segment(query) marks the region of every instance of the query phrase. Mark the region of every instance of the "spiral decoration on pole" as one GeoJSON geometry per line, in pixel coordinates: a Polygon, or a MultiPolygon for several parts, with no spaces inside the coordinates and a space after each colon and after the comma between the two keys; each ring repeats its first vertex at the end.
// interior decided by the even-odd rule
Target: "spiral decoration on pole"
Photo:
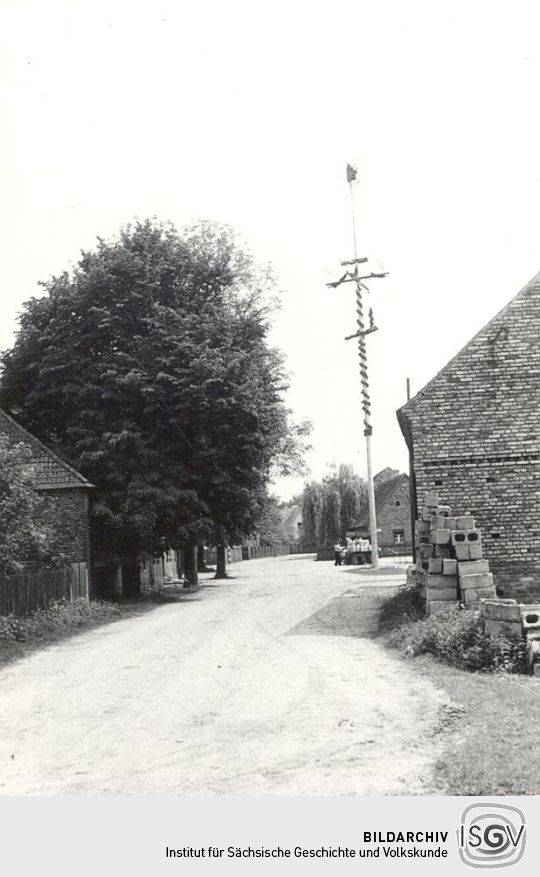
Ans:
{"type": "Polygon", "coordinates": [[[364,435],[372,435],[371,416],[371,404],[369,390],[369,385],[365,336],[365,328],[361,282],[358,277],[357,268],[355,272],[356,278],[356,306],[358,337],[358,353],[360,370],[361,382],[362,407],[364,415],[364,435]]]}
{"type": "Polygon", "coordinates": [[[369,514],[369,527],[372,550],[372,563],[374,569],[378,568],[378,544],[374,481],[372,467],[371,442],[373,431],[371,420],[371,405],[367,361],[366,336],[373,332],[377,331],[374,321],[372,309],[369,310],[369,324],[366,328],[362,291],[364,287],[362,280],[385,277],[386,273],[371,273],[360,276],[358,268],[359,264],[367,262],[367,258],[363,257],[359,258],[357,252],[355,210],[353,188],[353,184],[357,179],[357,172],[351,165],[347,165],[347,181],[350,187],[353,237],[354,249],[354,259],[340,263],[345,267],[345,272],[339,280],[326,284],[331,288],[336,288],[345,283],[354,282],[356,287],[356,314],[357,330],[354,334],[347,336],[345,340],[358,338],[358,354],[361,383],[361,391],[364,431],[366,447],[368,500],[369,514]]]}

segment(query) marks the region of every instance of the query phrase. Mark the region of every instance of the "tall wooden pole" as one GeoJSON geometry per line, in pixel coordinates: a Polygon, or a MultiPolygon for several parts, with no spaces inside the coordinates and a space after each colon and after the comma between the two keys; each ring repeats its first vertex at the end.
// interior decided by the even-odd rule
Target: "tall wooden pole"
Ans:
{"type": "Polygon", "coordinates": [[[364,432],[366,448],[367,468],[367,480],[370,538],[372,549],[372,564],[374,569],[378,569],[379,563],[378,541],[374,484],[372,464],[372,442],[373,430],[371,422],[371,406],[367,362],[366,337],[366,327],[364,317],[362,289],[362,282],[359,277],[356,232],[355,209],[353,189],[353,180],[349,179],[351,199],[353,237],[355,265],[354,274],[356,286],[356,308],[358,335],[358,351],[361,382],[362,405],[364,417],[364,432]]]}

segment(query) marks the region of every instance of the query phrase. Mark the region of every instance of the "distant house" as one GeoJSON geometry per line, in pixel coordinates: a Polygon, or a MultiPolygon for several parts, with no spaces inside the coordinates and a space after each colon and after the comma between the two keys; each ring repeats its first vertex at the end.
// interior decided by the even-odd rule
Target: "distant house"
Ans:
{"type": "Polygon", "coordinates": [[[409,450],[412,478],[411,500],[415,516],[426,490],[438,490],[441,503],[452,507],[457,515],[472,514],[482,529],[484,554],[490,562],[498,589],[506,595],[524,599],[540,597],[540,277],[539,273],[412,399],[396,413],[409,450]]]}
{"type": "MultiPolygon", "coordinates": [[[[396,474],[396,470],[386,469],[374,476],[376,513],[378,537],[378,543],[382,556],[409,555],[412,551],[412,537],[409,486],[409,477],[403,473],[396,474]]],[[[353,533],[361,538],[370,538],[368,513],[350,528],[348,532],[353,533]]]]}
{"type": "Polygon", "coordinates": [[[30,449],[32,466],[35,474],[34,489],[38,492],[48,496],[53,507],[53,512],[47,522],[52,527],[57,548],[66,563],[90,563],[89,512],[89,498],[92,485],[79,473],[62,460],[40,441],[28,432],[3,410],[0,408],[0,435],[7,440],[8,446],[22,443],[30,449]]]}
{"type": "Polygon", "coordinates": [[[302,510],[300,506],[296,505],[286,506],[280,509],[281,521],[281,527],[283,535],[283,541],[294,543],[300,541],[303,536],[302,510]]]}

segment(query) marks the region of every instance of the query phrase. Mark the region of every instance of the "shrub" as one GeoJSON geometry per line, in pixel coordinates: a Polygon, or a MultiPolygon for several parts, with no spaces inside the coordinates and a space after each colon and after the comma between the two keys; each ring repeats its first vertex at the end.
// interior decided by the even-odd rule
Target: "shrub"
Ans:
{"type": "Polygon", "coordinates": [[[0,436],[0,574],[8,574],[16,572],[20,569],[22,560],[36,558],[55,552],[52,531],[46,520],[50,514],[49,501],[34,490],[35,473],[31,463],[31,452],[29,447],[21,443],[10,446],[6,438],[0,436]]]}
{"type": "Polygon", "coordinates": [[[513,673],[526,673],[526,648],[524,640],[497,635],[485,634],[483,624],[477,613],[468,610],[459,611],[451,607],[425,619],[412,621],[407,620],[387,635],[388,644],[401,650],[404,655],[414,656],[424,654],[432,654],[443,662],[468,671],[482,671],[497,670],[513,673]]]}
{"type": "Polygon", "coordinates": [[[400,588],[386,598],[382,605],[378,621],[378,629],[380,633],[388,632],[405,623],[414,621],[423,617],[425,609],[425,603],[418,588],[407,585],[400,588]]]}
{"type": "Polygon", "coordinates": [[[60,600],[50,603],[48,610],[39,609],[27,616],[19,617],[13,615],[5,616],[0,616],[0,643],[21,642],[26,642],[30,643],[43,640],[59,638],[74,630],[86,627],[91,627],[114,620],[120,616],[120,611],[118,607],[105,601],[93,601],[79,600],[72,603],[64,600],[60,600]]]}

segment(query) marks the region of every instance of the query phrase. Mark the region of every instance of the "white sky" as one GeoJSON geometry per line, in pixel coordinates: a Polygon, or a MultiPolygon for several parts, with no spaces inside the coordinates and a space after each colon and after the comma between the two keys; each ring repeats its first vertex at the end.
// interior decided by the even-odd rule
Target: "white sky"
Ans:
{"type": "MultiPolygon", "coordinates": [[[[404,401],[407,375],[415,393],[540,269],[540,5],[526,2],[312,2],[211,2],[95,0],[0,0],[1,260],[0,347],[10,346],[20,303],[39,291],[37,282],[74,264],[82,248],[92,247],[97,235],[108,237],[135,217],[155,216],[181,225],[198,217],[232,224],[260,260],[273,262],[284,295],[273,339],[286,352],[292,377],[290,407],[314,421],[312,474],[319,479],[331,461],[350,461],[365,474],[356,346],[342,338],[355,330],[352,285],[331,292],[324,284],[340,275],[339,260],[352,257],[349,192],[344,178],[347,161],[358,166],[359,250],[372,259],[371,269],[392,272],[386,280],[373,282],[371,297],[380,331],[368,339],[373,398],[375,468],[407,468],[406,450],[394,413],[404,401]]],[[[302,485],[288,479],[277,486],[284,498],[302,485]]]]}

